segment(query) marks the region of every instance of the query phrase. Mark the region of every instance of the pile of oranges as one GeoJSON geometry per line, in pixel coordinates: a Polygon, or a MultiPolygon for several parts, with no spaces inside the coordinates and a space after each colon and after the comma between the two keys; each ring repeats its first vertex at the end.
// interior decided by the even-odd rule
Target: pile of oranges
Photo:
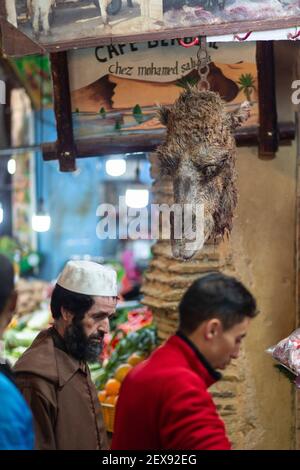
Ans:
{"type": "Polygon", "coordinates": [[[106,404],[115,405],[117,401],[121,385],[126,376],[132,368],[144,360],[146,358],[141,354],[137,353],[133,353],[128,359],[126,363],[119,365],[114,374],[113,378],[108,379],[103,389],[98,394],[98,398],[101,403],[106,404]]]}

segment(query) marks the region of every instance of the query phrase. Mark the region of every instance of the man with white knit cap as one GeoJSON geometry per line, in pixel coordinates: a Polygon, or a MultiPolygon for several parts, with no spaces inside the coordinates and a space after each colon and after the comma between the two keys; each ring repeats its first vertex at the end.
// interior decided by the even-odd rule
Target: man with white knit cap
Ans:
{"type": "Polygon", "coordinates": [[[68,261],[58,279],[51,298],[51,310],[55,325],[40,333],[31,346],[18,361],[14,367],[17,383],[30,407],[34,417],[37,449],[68,450],[98,450],[107,448],[107,438],[95,387],[91,380],[90,373],[87,362],[94,362],[98,360],[103,347],[104,335],[109,332],[109,320],[115,312],[117,300],[117,273],[111,268],[89,261],[68,261]]]}

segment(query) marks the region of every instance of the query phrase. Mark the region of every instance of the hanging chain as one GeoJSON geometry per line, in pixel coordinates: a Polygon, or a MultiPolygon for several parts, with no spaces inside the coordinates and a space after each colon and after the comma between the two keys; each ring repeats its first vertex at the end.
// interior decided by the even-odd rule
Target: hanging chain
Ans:
{"type": "Polygon", "coordinates": [[[208,75],[210,70],[209,65],[211,61],[211,58],[208,52],[207,48],[207,44],[206,37],[204,36],[200,38],[200,45],[197,54],[198,63],[197,66],[198,72],[200,79],[198,83],[198,86],[199,90],[208,91],[210,90],[210,85],[208,79],[208,75]]]}

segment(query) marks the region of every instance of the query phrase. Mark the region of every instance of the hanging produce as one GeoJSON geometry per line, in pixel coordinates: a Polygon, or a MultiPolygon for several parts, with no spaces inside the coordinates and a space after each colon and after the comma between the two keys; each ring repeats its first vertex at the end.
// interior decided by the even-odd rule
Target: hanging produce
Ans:
{"type": "Polygon", "coordinates": [[[292,373],[296,377],[294,381],[297,387],[300,388],[300,330],[299,328],[294,331],[287,337],[278,342],[276,345],[271,347],[267,349],[267,352],[283,366],[292,373]]]}

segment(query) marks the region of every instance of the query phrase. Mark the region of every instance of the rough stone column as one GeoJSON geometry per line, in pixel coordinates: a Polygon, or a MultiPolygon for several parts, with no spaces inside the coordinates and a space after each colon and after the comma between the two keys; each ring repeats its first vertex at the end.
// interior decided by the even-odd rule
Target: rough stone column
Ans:
{"type": "MultiPolygon", "coordinates": [[[[142,290],[144,294],[143,302],[152,309],[158,330],[158,336],[161,341],[166,339],[176,331],[178,323],[178,304],[184,292],[195,279],[212,271],[221,271],[227,274],[236,275],[232,261],[230,244],[228,240],[215,244],[206,244],[201,251],[188,261],[181,261],[173,258],[169,240],[159,240],[152,248],[153,258],[145,275],[142,290]]],[[[259,425],[255,405],[255,392],[251,376],[251,367],[242,353],[240,359],[226,370],[222,380],[210,389],[220,415],[224,419],[229,436],[235,449],[250,449],[255,447],[262,432],[259,425]]],[[[154,180],[153,188],[154,202],[158,204],[166,203],[171,205],[173,201],[171,178],[159,178],[157,163],[154,154],[149,158],[152,164],[151,173],[154,180]]]]}

